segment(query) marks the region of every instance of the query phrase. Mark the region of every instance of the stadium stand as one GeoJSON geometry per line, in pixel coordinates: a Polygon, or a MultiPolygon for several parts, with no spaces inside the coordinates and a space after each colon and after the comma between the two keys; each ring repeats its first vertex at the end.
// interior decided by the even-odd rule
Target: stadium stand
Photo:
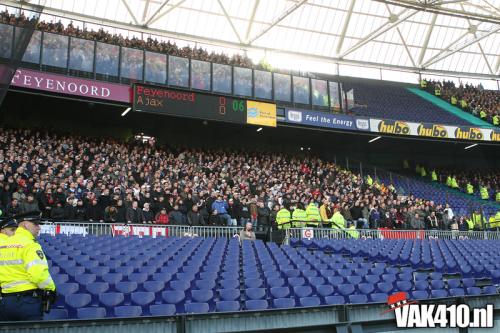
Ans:
{"type": "Polygon", "coordinates": [[[446,240],[440,243],[431,240],[323,239],[308,240],[291,239],[291,246],[279,246],[274,243],[244,241],[241,245],[237,239],[216,238],[114,238],[107,236],[59,236],[42,235],[41,242],[50,261],[52,272],[62,298],[54,307],[50,315],[52,319],[82,319],[109,317],[163,315],[282,308],[302,307],[337,304],[386,302],[388,295],[396,291],[405,291],[414,299],[498,293],[496,285],[500,282],[500,263],[496,257],[499,241],[468,241],[446,240]],[[121,275],[121,268],[130,268],[133,261],[138,263],[131,274],[121,275]],[[90,262],[111,272],[94,274],[90,262]],[[74,276],[75,267],[81,267],[86,273],[74,276]],[[119,266],[109,265],[113,261],[119,261],[119,266]],[[117,278],[110,278],[114,274],[117,278]]]}
{"type": "Polygon", "coordinates": [[[354,89],[355,93],[355,106],[351,111],[356,115],[375,118],[403,120],[407,121],[462,125],[471,125],[467,121],[445,111],[439,107],[421,98],[410,91],[406,88],[414,86],[399,83],[367,80],[349,80],[344,83],[344,90],[354,89]]]}
{"type": "Polygon", "coordinates": [[[475,86],[468,84],[463,85],[463,83],[456,87],[454,81],[442,81],[426,80],[425,89],[431,93],[436,95],[436,91],[439,91],[439,97],[469,113],[496,126],[500,126],[500,92],[492,90],[485,90],[481,85],[475,86]]]}
{"type": "MultiPolygon", "coordinates": [[[[406,229],[411,226],[410,219],[418,211],[422,224],[433,210],[438,217],[440,228],[449,230],[450,220],[444,223],[446,196],[428,184],[417,181],[410,184],[397,178],[385,179],[380,175],[382,182],[363,180],[360,175],[344,170],[330,162],[322,162],[319,158],[223,151],[219,150],[205,151],[152,146],[147,143],[121,143],[114,140],[95,140],[74,136],[62,136],[52,133],[37,131],[4,129],[0,135],[0,139],[7,148],[0,156],[3,162],[0,177],[0,205],[2,210],[12,215],[38,208],[43,212],[44,217],[58,221],[67,220],[194,225],[214,225],[243,224],[248,221],[261,226],[273,226],[280,206],[294,206],[301,202],[306,207],[311,201],[321,206],[326,197],[330,201],[324,206],[326,217],[330,219],[336,206],[347,221],[368,221],[371,228],[385,227],[406,229]],[[23,151],[33,151],[32,157],[24,156],[23,151]],[[406,189],[402,198],[397,192],[399,188],[406,189]],[[220,214],[212,213],[218,209],[220,214]],[[127,155],[126,163],[122,158],[127,155]]],[[[472,213],[471,207],[453,199],[450,204],[466,217],[472,213]]],[[[485,218],[497,212],[492,209],[485,218]]]]}

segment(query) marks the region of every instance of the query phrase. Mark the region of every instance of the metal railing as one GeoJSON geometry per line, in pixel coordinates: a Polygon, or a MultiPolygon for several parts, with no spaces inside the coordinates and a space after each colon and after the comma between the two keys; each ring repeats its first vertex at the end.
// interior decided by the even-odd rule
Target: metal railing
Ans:
{"type": "Polygon", "coordinates": [[[287,243],[291,238],[300,239],[343,239],[358,238],[363,239],[367,238],[376,239],[453,239],[500,240],[500,231],[462,231],[440,230],[401,230],[379,229],[347,229],[311,228],[291,228],[286,230],[286,237],[287,243]]]}

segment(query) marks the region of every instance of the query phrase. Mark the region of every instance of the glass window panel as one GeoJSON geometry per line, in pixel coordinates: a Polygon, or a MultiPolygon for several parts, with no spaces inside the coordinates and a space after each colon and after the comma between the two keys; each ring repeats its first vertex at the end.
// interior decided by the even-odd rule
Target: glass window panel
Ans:
{"type": "MultiPolygon", "coordinates": [[[[41,39],[42,33],[39,31],[34,31],[29,43],[23,56],[22,62],[39,63],[40,59],[41,39]]],[[[15,36],[15,43],[19,41],[19,37],[20,37],[24,29],[22,28],[16,28],[15,36]]]]}
{"type": "Polygon", "coordinates": [[[0,24],[0,57],[6,58],[10,58],[11,56],[12,49],[13,33],[13,26],[2,24],[0,24]]]}
{"type": "Polygon", "coordinates": [[[226,93],[230,94],[231,92],[232,79],[231,70],[231,66],[227,65],[215,64],[214,62],[213,67],[213,91],[217,92],[226,93]]]}
{"type": "Polygon", "coordinates": [[[339,83],[337,82],[329,82],[329,90],[331,103],[330,104],[331,108],[336,111],[340,111],[339,83]]]}
{"type": "Polygon", "coordinates": [[[291,102],[291,76],[289,75],[275,73],[273,74],[274,78],[274,99],[280,101],[291,102]]]}
{"type": "Polygon", "coordinates": [[[293,80],[294,102],[296,103],[305,104],[309,104],[309,80],[308,78],[293,76],[293,80]]]}
{"type": "Polygon", "coordinates": [[[311,79],[312,99],[312,104],[318,106],[323,106],[327,107],[329,104],[328,98],[327,81],[314,79],[311,79]]]}
{"type": "Polygon", "coordinates": [[[247,68],[234,67],[234,94],[244,96],[252,96],[252,70],[247,68]]]}
{"type": "Polygon", "coordinates": [[[55,34],[48,33],[44,33],[43,40],[43,56],[42,54],[43,63],[41,64],[55,67],[66,68],[67,64],[68,40],[69,40],[68,36],[64,36],[55,34]]]}
{"type": "Polygon", "coordinates": [[[191,87],[197,89],[206,90],[210,90],[210,63],[208,62],[195,60],[191,60],[191,87]]]}
{"type": "Polygon", "coordinates": [[[189,87],[189,59],[171,56],[169,56],[169,64],[168,81],[169,85],[173,85],[185,87],[189,87]]]}
{"type": "Polygon", "coordinates": [[[69,68],[74,70],[90,72],[93,72],[94,43],[93,41],[83,39],[75,38],[70,38],[70,53],[69,68]]]}
{"type": "Polygon", "coordinates": [[[264,71],[254,70],[254,81],[255,93],[255,97],[259,98],[268,99],[272,99],[272,76],[271,72],[264,71]]]}
{"type": "Polygon", "coordinates": [[[158,83],[162,83],[162,84],[166,83],[166,55],[164,54],[154,53],[150,52],[146,52],[145,67],[145,80],[151,82],[158,83]]]}
{"type": "Polygon", "coordinates": [[[106,75],[114,76],[118,76],[118,72],[119,46],[113,45],[97,42],[96,49],[96,73],[106,75]]]}
{"type": "Polygon", "coordinates": [[[121,52],[122,50],[121,59],[121,69],[120,73],[121,77],[136,80],[142,80],[143,74],[142,75],[143,67],[143,52],[142,50],[127,48],[122,47],[121,52]]]}

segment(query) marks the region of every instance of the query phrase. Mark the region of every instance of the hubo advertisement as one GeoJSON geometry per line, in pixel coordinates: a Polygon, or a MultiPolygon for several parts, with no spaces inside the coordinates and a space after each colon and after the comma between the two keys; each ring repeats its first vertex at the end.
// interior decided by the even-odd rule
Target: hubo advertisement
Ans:
{"type": "Polygon", "coordinates": [[[490,128],[485,128],[437,124],[427,123],[419,123],[394,120],[372,119],[370,121],[370,128],[372,132],[398,135],[402,135],[424,137],[444,139],[472,140],[475,141],[493,141],[500,142],[500,131],[490,128]]]}

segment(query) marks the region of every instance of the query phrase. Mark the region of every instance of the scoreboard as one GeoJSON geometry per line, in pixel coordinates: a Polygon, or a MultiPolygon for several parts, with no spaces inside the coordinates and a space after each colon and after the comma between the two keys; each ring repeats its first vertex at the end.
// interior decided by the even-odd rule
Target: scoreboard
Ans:
{"type": "Polygon", "coordinates": [[[197,92],[180,90],[156,86],[141,84],[134,84],[133,89],[133,110],[139,112],[143,112],[194,118],[243,124],[247,123],[247,101],[243,99],[208,94],[197,92]]]}

